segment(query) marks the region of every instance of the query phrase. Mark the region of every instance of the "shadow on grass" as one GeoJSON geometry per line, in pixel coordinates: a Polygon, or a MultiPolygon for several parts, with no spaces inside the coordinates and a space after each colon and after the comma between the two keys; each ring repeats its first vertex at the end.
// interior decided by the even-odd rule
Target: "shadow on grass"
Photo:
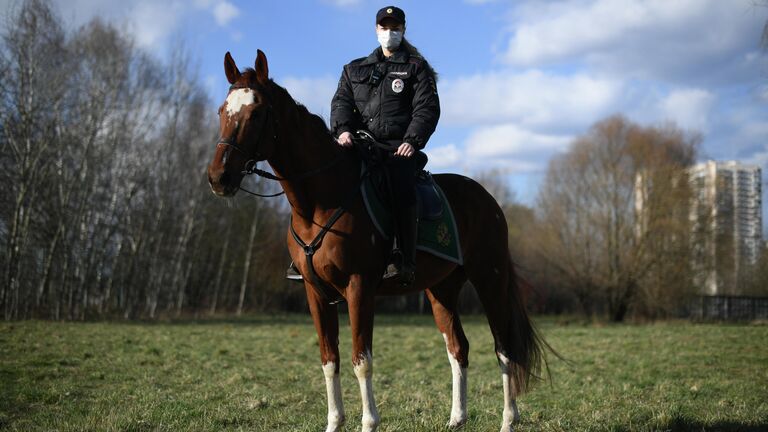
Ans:
{"type": "MultiPolygon", "coordinates": [[[[291,325],[304,325],[313,326],[311,314],[294,313],[296,314],[278,314],[248,315],[240,317],[228,316],[196,317],[160,318],[152,320],[146,319],[124,320],[111,320],[87,321],[91,322],[104,322],[112,324],[131,326],[137,325],[142,326],[181,326],[212,325],[241,326],[245,327],[258,326],[291,325]]],[[[375,326],[382,326],[435,327],[432,315],[404,314],[404,315],[380,313],[375,315],[375,326]]],[[[339,314],[339,321],[341,326],[349,325],[349,317],[345,310],[339,314]]],[[[473,321],[477,319],[485,320],[485,316],[461,316],[464,321],[473,321]]]]}
{"type": "MultiPolygon", "coordinates": [[[[695,421],[681,419],[673,422],[663,427],[657,429],[674,432],[763,432],[768,431],[768,423],[746,424],[742,423],[725,421],[708,424],[695,421]]],[[[621,426],[611,429],[620,432],[638,431],[637,426],[632,427],[626,426],[621,426]]]]}

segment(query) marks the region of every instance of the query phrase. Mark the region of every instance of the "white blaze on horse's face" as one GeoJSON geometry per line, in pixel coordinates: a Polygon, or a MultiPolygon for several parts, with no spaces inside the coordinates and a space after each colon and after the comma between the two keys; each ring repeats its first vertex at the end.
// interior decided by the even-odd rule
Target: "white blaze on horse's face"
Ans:
{"type": "Polygon", "coordinates": [[[226,111],[229,118],[240,112],[243,107],[255,104],[255,94],[251,89],[247,88],[237,89],[230,92],[226,100],[226,111]]]}

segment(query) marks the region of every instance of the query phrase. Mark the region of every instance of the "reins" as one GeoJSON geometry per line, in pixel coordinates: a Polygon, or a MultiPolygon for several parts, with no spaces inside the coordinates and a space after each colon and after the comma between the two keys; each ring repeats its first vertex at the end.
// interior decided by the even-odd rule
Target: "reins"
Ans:
{"type": "MultiPolygon", "coordinates": [[[[339,153],[335,158],[328,163],[322,166],[292,178],[280,177],[266,171],[262,170],[257,167],[258,162],[253,159],[247,161],[241,174],[246,175],[254,175],[271,180],[278,181],[289,181],[293,182],[303,180],[331,168],[335,165],[340,162],[344,155],[343,153],[339,153]]],[[[239,186],[239,189],[249,194],[259,197],[263,197],[267,198],[276,197],[284,194],[284,191],[273,194],[261,194],[249,191],[239,186]]]]}
{"type": "MultiPolygon", "coordinates": [[[[325,236],[346,211],[349,203],[359,193],[361,184],[369,174],[367,167],[361,174],[357,183],[349,194],[322,227],[319,233],[308,243],[303,241],[294,228],[292,214],[289,226],[290,232],[294,240],[302,249],[305,254],[308,272],[308,276],[315,291],[322,300],[329,304],[336,304],[344,301],[344,297],[334,288],[320,278],[317,273],[313,263],[313,256],[320,247],[325,236]]],[[[258,168],[258,159],[261,155],[256,151],[253,157],[238,145],[236,137],[239,130],[239,125],[236,121],[234,133],[229,138],[219,138],[217,145],[227,145],[242,153],[247,159],[241,172],[243,176],[254,175],[270,180],[295,182],[303,180],[327,170],[338,164],[345,155],[342,151],[329,162],[319,167],[293,177],[281,177],[258,168]]],[[[376,141],[374,137],[366,131],[357,131],[357,137],[353,138],[359,144],[365,142],[369,151],[375,148],[387,151],[391,151],[397,148],[390,145],[376,141]]],[[[271,103],[267,109],[258,139],[261,142],[268,123],[272,129],[272,139],[277,141],[276,126],[268,121],[273,110],[271,103]]],[[[277,197],[285,194],[285,190],[272,194],[263,194],[247,190],[238,184],[238,189],[253,196],[265,198],[277,197]]]]}

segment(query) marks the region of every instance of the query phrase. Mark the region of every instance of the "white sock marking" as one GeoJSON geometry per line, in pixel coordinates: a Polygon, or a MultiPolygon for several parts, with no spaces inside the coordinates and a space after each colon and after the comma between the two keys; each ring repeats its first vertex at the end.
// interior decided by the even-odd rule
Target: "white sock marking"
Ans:
{"type": "Polygon", "coordinates": [[[456,427],[465,423],[467,418],[467,368],[463,368],[458,361],[449,350],[448,345],[448,338],[446,334],[442,334],[446,345],[446,349],[452,372],[452,406],[450,419],[448,427],[456,427]]]}
{"type": "Polygon", "coordinates": [[[244,106],[250,105],[255,103],[254,93],[250,89],[247,88],[243,89],[236,89],[229,93],[226,100],[226,108],[228,116],[232,116],[238,113],[242,108],[244,106]]]}
{"type": "Polygon", "coordinates": [[[333,361],[322,366],[325,378],[327,394],[328,408],[327,427],[326,432],[338,432],[345,421],[345,415],[342,398],[339,374],[336,371],[336,365],[333,361]]]}
{"type": "Polygon", "coordinates": [[[361,394],[362,404],[362,432],[374,432],[377,428],[380,422],[380,418],[376,408],[373,392],[372,382],[373,364],[371,352],[364,352],[361,357],[358,364],[354,366],[354,372],[358,379],[361,394]]]}
{"type": "Polygon", "coordinates": [[[512,425],[519,421],[519,413],[515,398],[517,396],[513,394],[513,387],[512,378],[509,373],[510,359],[501,353],[496,353],[501,363],[503,391],[504,393],[504,401],[503,418],[501,428],[501,432],[510,432],[513,430],[512,425]]]}

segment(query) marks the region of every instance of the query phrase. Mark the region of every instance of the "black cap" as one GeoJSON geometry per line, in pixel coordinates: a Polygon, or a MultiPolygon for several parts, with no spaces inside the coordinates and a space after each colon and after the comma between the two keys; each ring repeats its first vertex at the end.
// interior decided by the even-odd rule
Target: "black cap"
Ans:
{"type": "Polygon", "coordinates": [[[376,24],[379,24],[382,20],[386,18],[390,18],[394,19],[401,24],[405,25],[405,14],[403,10],[395,6],[388,6],[379,10],[376,15],[376,24]]]}

